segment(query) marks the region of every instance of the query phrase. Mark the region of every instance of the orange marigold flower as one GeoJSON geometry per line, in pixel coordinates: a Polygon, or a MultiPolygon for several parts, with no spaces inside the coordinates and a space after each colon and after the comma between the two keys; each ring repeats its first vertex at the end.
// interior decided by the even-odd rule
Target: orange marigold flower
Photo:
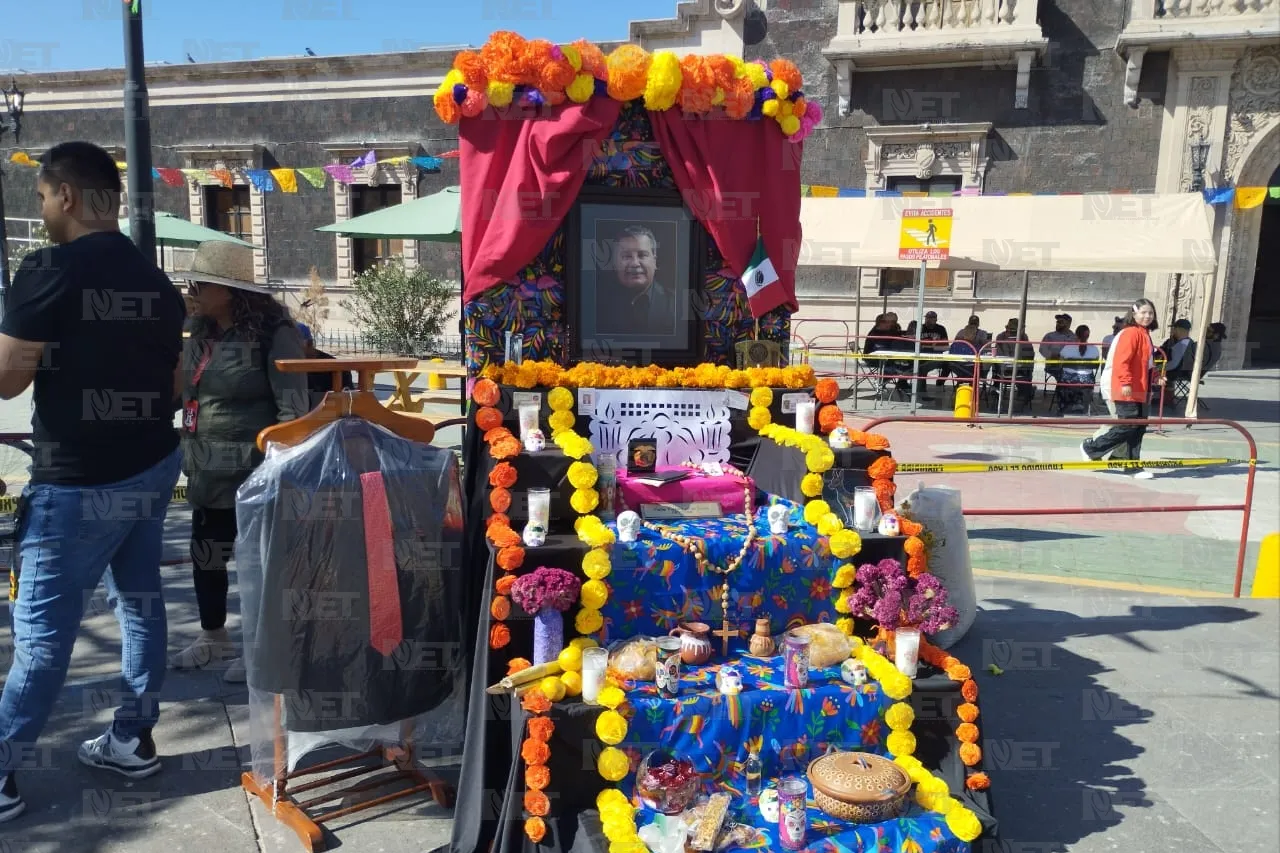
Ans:
{"type": "Polygon", "coordinates": [[[460,51],[455,57],[453,64],[453,68],[461,73],[468,88],[484,90],[487,83],[487,77],[483,60],[477,51],[460,51]]]}
{"type": "Polygon", "coordinates": [[[508,428],[499,426],[483,433],[483,441],[491,446],[498,441],[504,438],[514,436],[508,428]]]}
{"type": "Polygon", "coordinates": [[[504,513],[492,513],[486,520],[486,529],[495,525],[510,527],[510,517],[504,513]]]}
{"type": "Polygon", "coordinates": [[[678,101],[683,112],[688,114],[708,112],[712,107],[716,84],[716,73],[706,57],[688,54],[680,61],[681,68],[682,84],[678,101]]]}
{"type": "Polygon", "coordinates": [[[891,447],[888,439],[883,436],[876,434],[867,434],[865,440],[865,446],[870,450],[887,450],[891,447]]]}
{"type": "Polygon", "coordinates": [[[895,484],[891,481],[885,480],[877,480],[873,482],[873,489],[875,493],[882,511],[887,511],[892,510],[894,503],[894,496],[896,492],[895,484]]]}
{"type": "Polygon", "coordinates": [[[816,398],[820,403],[829,404],[834,403],[839,393],[839,388],[838,384],[834,379],[828,378],[824,378],[816,383],[814,394],[816,398]]]}
{"type": "Polygon", "coordinates": [[[508,676],[514,675],[528,668],[532,665],[530,661],[524,658],[519,657],[511,659],[508,663],[508,676]]]}
{"type": "Polygon", "coordinates": [[[461,109],[454,99],[451,88],[445,88],[437,91],[433,96],[433,104],[437,114],[445,124],[456,124],[461,118],[461,109]]]}
{"type": "Polygon", "coordinates": [[[554,722],[549,718],[544,716],[538,716],[530,719],[528,725],[529,733],[529,737],[535,740],[545,743],[549,742],[551,736],[554,732],[555,728],[554,722]]]}
{"type": "Polygon", "coordinates": [[[981,748],[973,743],[962,743],[960,747],[959,754],[962,762],[967,766],[971,767],[976,765],[981,761],[982,753],[981,748]]]}
{"type": "Polygon", "coordinates": [[[913,556],[908,558],[907,565],[908,574],[911,578],[915,578],[927,569],[927,564],[923,556],[913,556]]]}
{"type": "Polygon", "coordinates": [[[904,543],[904,550],[909,556],[914,557],[923,556],[925,552],[925,547],[922,539],[914,536],[909,536],[904,543]]]}
{"type": "Polygon", "coordinates": [[[523,800],[525,811],[532,815],[541,817],[548,814],[550,807],[548,798],[542,791],[532,790],[525,793],[523,800]]]}
{"type": "Polygon", "coordinates": [[[769,67],[775,80],[781,80],[786,83],[792,93],[803,89],[803,80],[801,72],[792,61],[785,59],[774,59],[769,63],[769,67]]]}
{"type": "Polygon", "coordinates": [[[510,508],[512,499],[510,491],[506,488],[498,487],[492,490],[490,496],[490,505],[495,512],[504,513],[510,508]]]}
{"type": "Polygon", "coordinates": [[[502,426],[503,420],[502,413],[496,408],[489,406],[485,406],[477,410],[475,419],[476,427],[486,434],[488,431],[502,426]]]}
{"type": "Polygon", "coordinates": [[[867,470],[868,476],[874,479],[892,479],[896,473],[896,462],[892,457],[886,456],[878,459],[869,466],[867,470]]]}
{"type": "Polygon", "coordinates": [[[979,731],[977,726],[971,723],[961,723],[956,730],[956,735],[961,742],[971,744],[976,743],[979,735],[979,731]]]}
{"type": "MultiPolygon", "coordinates": [[[[526,764],[533,765],[545,764],[550,756],[550,750],[548,746],[545,742],[540,741],[529,738],[524,741],[521,748],[521,755],[526,764]]],[[[532,693],[541,691],[529,691],[532,693]]]]}
{"type": "Polygon", "coordinates": [[[501,462],[490,471],[488,479],[490,486],[497,488],[499,487],[508,489],[515,485],[517,478],[517,473],[515,468],[509,463],[505,462],[501,462]]]}
{"type": "Polygon", "coordinates": [[[836,405],[824,405],[818,412],[818,424],[819,428],[822,433],[829,433],[844,422],[844,414],[836,405]]]}
{"type": "Polygon", "coordinates": [[[508,437],[499,440],[492,445],[490,452],[493,458],[498,459],[508,459],[518,456],[521,451],[522,446],[519,440],[513,437],[508,437]]]}
{"type": "Polygon", "coordinates": [[[606,65],[605,56],[598,46],[584,39],[579,39],[571,44],[580,53],[582,71],[601,79],[605,77],[606,65]]]}
{"type": "Polygon", "coordinates": [[[522,566],[526,555],[524,549],[518,545],[510,545],[500,548],[496,560],[499,567],[505,572],[512,572],[522,566]]]}
{"type": "Polygon", "coordinates": [[[490,607],[491,616],[495,619],[500,621],[504,621],[510,617],[510,600],[501,595],[494,598],[490,607]]]}
{"type": "Polygon", "coordinates": [[[983,772],[976,772],[966,778],[965,785],[969,790],[982,791],[988,790],[990,786],[990,780],[988,775],[983,772]]]}
{"type": "Polygon", "coordinates": [[[492,626],[490,632],[489,644],[491,649],[501,649],[510,643],[510,632],[506,625],[500,623],[492,626]]]}
{"type": "Polygon", "coordinates": [[[530,818],[525,821],[524,828],[525,834],[534,844],[538,844],[544,839],[546,832],[546,826],[542,817],[535,816],[530,818]]]}
{"type": "Polygon", "coordinates": [[[535,765],[526,768],[525,777],[526,788],[532,790],[539,791],[544,790],[548,787],[550,780],[550,770],[544,765],[535,765]]]}
{"type": "Polygon", "coordinates": [[[485,378],[480,378],[473,387],[472,394],[473,399],[479,406],[495,406],[500,398],[500,388],[496,383],[489,379],[485,378]]]}
{"type": "Polygon", "coordinates": [[[487,530],[487,535],[489,539],[494,545],[500,549],[512,546],[518,546],[522,540],[518,534],[508,526],[491,525],[487,530]]]}
{"type": "Polygon", "coordinates": [[[978,698],[978,688],[976,682],[971,679],[964,682],[961,687],[961,693],[966,702],[972,703],[976,703],[978,698]]]}
{"type": "Polygon", "coordinates": [[[967,702],[957,706],[957,715],[964,723],[973,723],[979,717],[979,711],[978,706],[967,702]]]}
{"type": "Polygon", "coordinates": [[[727,88],[725,88],[723,105],[729,118],[742,119],[749,113],[754,105],[755,91],[749,78],[745,77],[736,80],[727,88]]]}
{"type": "Polygon", "coordinates": [[[958,662],[945,668],[946,674],[951,680],[962,683],[970,680],[971,676],[970,668],[963,664],[958,662]]]}
{"type": "Polygon", "coordinates": [[[923,531],[923,525],[917,522],[911,520],[903,516],[899,516],[900,529],[904,535],[911,536],[919,536],[923,531]]]}
{"type": "Polygon", "coordinates": [[[492,34],[479,53],[485,64],[490,80],[517,84],[525,81],[521,79],[524,65],[525,39],[516,33],[507,31],[500,31],[492,34]]]}
{"type": "Polygon", "coordinates": [[[550,710],[551,703],[540,689],[535,688],[528,691],[524,694],[521,700],[521,705],[524,710],[532,714],[543,714],[550,710]]]}

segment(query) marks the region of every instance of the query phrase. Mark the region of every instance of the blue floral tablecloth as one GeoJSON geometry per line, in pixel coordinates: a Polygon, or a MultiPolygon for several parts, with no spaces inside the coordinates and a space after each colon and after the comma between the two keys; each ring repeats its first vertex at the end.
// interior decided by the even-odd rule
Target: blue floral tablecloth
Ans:
{"type": "MultiPolygon", "coordinates": [[[[764,507],[758,509],[753,520],[758,538],[738,568],[729,575],[731,624],[749,637],[757,617],[769,616],[774,634],[801,624],[836,620],[831,584],[838,561],[830,554],[826,537],[820,537],[814,527],[803,522],[799,508],[792,505],[792,526],[785,536],[771,536],[764,507]]],[[[645,527],[635,544],[614,543],[611,550],[610,598],[602,610],[606,643],[639,635],[665,634],[680,621],[706,621],[720,628],[720,589],[725,577],[715,571],[702,573],[694,556],[672,541],[645,527]]],[[[721,568],[740,552],[748,530],[744,515],[721,518],[663,522],[659,526],[679,535],[699,538],[705,543],[708,562],[721,568]]]]}
{"type": "MultiPolygon", "coordinates": [[[[619,747],[631,756],[633,768],[652,749],[662,749],[692,761],[696,770],[708,780],[705,792],[724,791],[733,795],[732,819],[758,828],[755,838],[742,849],[781,850],[776,827],[763,821],[754,798],[746,798],[743,769],[749,754],[755,751],[762,759],[764,780],[773,781],[787,774],[803,775],[809,762],[832,749],[886,754],[884,743],[889,731],[882,717],[893,703],[874,680],[855,688],[841,681],[838,667],[811,670],[809,689],[793,691],[784,687],[782,656],[766,658],[744,657],[728,661],[737,666],[744,679],[744,691],[736,697],[722,696],[714,686],[721,664],[686,668],[681,677],[681,695],[675,699],[662,699],[653,684],[639,684],[627,690],[631,713],[627,736],[619,747]]],[[[914,805],[905,817],[876,824],[856,825],[828,817],[810,802],[808,850],[820,853],[855,851],[870,853],[964,853],[970,846],[951,835],[943,817],[914,805]]],[[[621,787],[630,795],[635,781],[633,774],[621,787]]],[[[654,815],[645,811],[637,822],[650,823],[654,815]]]]}

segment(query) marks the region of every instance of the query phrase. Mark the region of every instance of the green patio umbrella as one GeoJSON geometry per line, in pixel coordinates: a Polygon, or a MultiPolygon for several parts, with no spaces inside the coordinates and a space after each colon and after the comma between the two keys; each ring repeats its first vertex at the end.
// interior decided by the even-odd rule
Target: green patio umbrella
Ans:
{"type": "MultiPolygon", "coordinates": [[[[164,212],[156,212],[155,219],[157,245],[183,246],[192,247],[208,241],[223,241],[254,248],[252,244],[225,233],[196,224],[184,218],[164,212]]],[[[124,219],[119,222],[121,232],[129,236],[129,221],[124,219]]]]}
{"type": "Polygon", "coordinates": [[[460,187],[452,186],[425,197],[395,205],[337,223],[319,227],[317,231],[357,238],[390,239],[407,239],[430,242],[461,243],[460,202],[460,187]]]}

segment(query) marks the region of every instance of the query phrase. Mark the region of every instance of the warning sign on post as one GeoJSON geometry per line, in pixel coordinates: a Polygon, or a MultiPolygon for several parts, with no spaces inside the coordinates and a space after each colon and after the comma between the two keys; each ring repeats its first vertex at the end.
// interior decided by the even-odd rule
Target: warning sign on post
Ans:
{"type": "Polygon", "coordinates": [[[900,229],[899,260],[936,261],[948,259],[952,225],[952,209],[941,208],[903,209],[900,229]]]}

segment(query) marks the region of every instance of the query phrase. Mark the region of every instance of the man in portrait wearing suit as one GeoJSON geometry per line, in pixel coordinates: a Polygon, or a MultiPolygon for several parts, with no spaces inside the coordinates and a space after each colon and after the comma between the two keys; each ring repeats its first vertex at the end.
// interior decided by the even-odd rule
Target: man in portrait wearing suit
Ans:
{"type": "Polygon", "coordinates": [[[659,243],[650,229],[641,225],[631,225],[622,230],[617,240],[613,266],[615,277],[610,281],[600,280],[596,295],[596,331],[600,334],[620,334],[634,337],[655,338],[668,337],[675,333],[675,309],[673,293],[657,281],[659,243]]]}

